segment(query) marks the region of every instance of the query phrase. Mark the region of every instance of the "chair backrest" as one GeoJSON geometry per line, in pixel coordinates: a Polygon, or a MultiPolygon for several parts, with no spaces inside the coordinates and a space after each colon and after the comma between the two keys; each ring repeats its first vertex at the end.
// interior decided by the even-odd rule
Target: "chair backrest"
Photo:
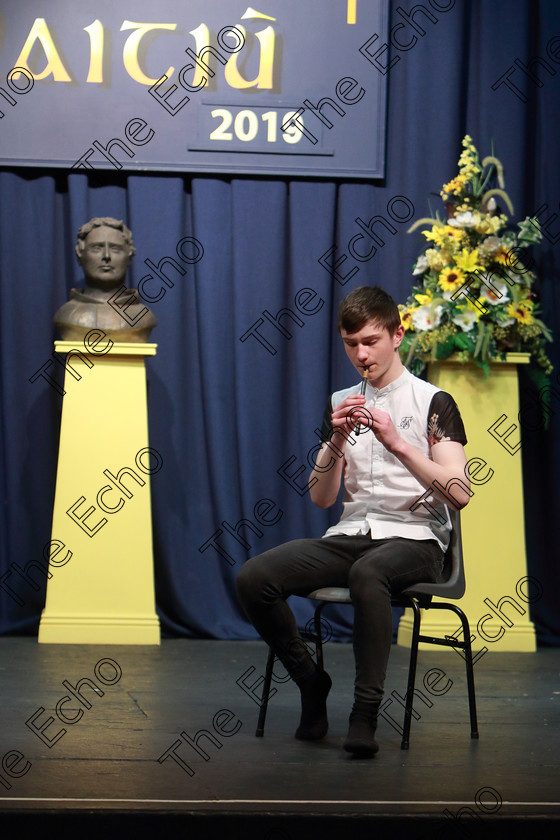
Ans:
{"type": "Polygon", "coordinates": [[[452,527],[449,545],[445,555],[444,564],[441,580],[436,583],[418,583],[405,590],[402,594],[411,595],[416,593],[436,596],[444,598],[459,599],[464,595],[466,587],[462,550],[460,512],[449,509],[452,527]]]}

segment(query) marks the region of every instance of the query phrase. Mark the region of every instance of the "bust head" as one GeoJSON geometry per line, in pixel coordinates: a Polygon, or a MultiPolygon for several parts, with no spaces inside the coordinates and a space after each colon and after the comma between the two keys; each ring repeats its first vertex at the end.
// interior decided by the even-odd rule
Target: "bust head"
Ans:
{"type": "Polygon", "coordinates": [[[152,312],[144,305],[135,289],[124,290],[124,278],[132,257],[135,253],[131,232],[122,221],[109,217],[91,219],[79,229],[75,252],[85,275],[85,289],[71,289],[69,300],[55,312],[54,321],[64,340],[75,340],[84,338],[88,331],[94,328],[103,330],[114,342],[146,342],[157,322],[152,312]]]}
{"type": "Polygon", "coordinates": [[[126,227],[122,221],[109,217],[93,218],[79,229],[77,242],[75,248],[78,261],[84,271],[87,286],[108,290],[118,287],[122,284],[132,257],[136,252],[133,244],[131,231],[126,227]]]}

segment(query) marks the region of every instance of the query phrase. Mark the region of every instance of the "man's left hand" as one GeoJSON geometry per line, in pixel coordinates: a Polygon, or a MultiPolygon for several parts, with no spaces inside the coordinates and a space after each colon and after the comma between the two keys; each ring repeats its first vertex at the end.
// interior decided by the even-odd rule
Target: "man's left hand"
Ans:
{"type": "MultiPolygon", "coordinates": [[[[360,422],[362,426],[369,426],[377,438],[389,452],[392,452],[398,445],[401,440],[388,413],[376,408],[367,407],[367,414],[364,412],[363,418],[360,417],[360,422]]],[[[357,411],[355,416],[359,416],[357,411]]]]}

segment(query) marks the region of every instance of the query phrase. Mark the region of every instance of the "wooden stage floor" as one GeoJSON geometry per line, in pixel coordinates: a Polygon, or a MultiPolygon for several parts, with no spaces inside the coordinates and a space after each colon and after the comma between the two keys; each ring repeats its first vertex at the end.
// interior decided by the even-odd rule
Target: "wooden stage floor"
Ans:
{"type": "Polygon", "coordinates": [[[279,666],[263,739],[254,735],[259,706],[251,690],[264,669],[266,649],[263,643],[165,639],[159,647],[63,645],[39,645],[34,637],[0,638],[1,720],[0,810],[5,831],[38,830],[51,823],[59,837],[101,838],[132,830],[137,838],[187,831],[190,838],[226,835],[228,839],[293,840],[314,830],[324,838],[393,836],[400,827],[411,837],[509,837],[512,827],[536,832],[535,838],[557,835],[560,813],[560,649],[542,649],[537,654],[488,653],[475,666],[480,739],[471,741],[463,660],[455,651],[436,649],[420,653],[417,686],[423,693],[416,704],[409,751],[401,751],[399,734],[409,650],[393,645],[386,685],[386,698],[392,698],[379,727],[380,752],[373,760],[356,760],[342,750],[352,695],[353,657],[350,645],[326,644],[326,666],[334,681],[329,700],[329,735],[320,743],[302,743],[293,738],[299,715],[298,691],[279,666]],[[439,683],[445,694],[427,693],[422,677],[436,667],[444,673],[439,683]]]}

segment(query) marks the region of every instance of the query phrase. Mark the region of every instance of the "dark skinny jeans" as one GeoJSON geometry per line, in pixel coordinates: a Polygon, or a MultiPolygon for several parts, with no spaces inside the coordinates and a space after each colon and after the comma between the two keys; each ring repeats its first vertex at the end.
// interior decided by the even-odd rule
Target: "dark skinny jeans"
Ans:
{"type": "Polygon", "coordinates": [[[293,613],[285,599],[291,595],[304,595],[321,587],[349,587],[354,609],[353,646],[356,666],[355,697],[357,701],[376,702],[381,700],[392,640],[391,596],[416,583],[438,581],[443,565],[443,553],[436,540],[413,540],[402,538],[372,540],[369,535],[337,535],[321,539],[302,539],[289,542],[250,559],[244,564],[237,577],[238,596],[250,620],[261,636],[273,649],[295,681],[299,681],[314,673],[315,665],[299,634],[293,613]]]}

